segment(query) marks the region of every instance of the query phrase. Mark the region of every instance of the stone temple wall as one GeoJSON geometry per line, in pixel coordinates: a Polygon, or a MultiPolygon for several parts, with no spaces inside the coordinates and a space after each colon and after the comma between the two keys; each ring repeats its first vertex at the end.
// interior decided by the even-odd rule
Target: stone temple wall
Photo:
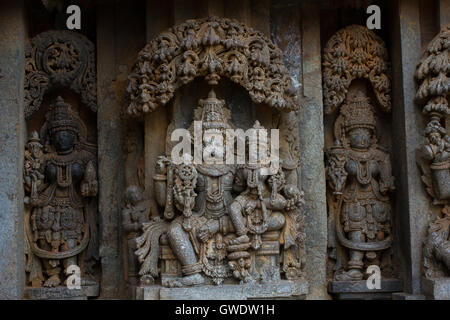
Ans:
{"type": "MultiPolygon", "coordinates": [[[[381,12],[380,29],[369,30],[366,25],[370,1],[245,0],[159,1],[81,1],[81,30],[67,30],[65,8],[70,1],[24,1],[0,3],[0,209],[0,299],[200,299],[207,293],[214,299],[294,298],[302,299],[450,299],[450,182],[449,94],[450,0],[375,1],[381,12]],[[279,129],[279,169],[267,175],[259,173],[265,164],[176,163],[172,152],[177,144],[170,139],[175,129],[187,129],[194,134],[194,121],[201,121],[200,134],[212,129],[222,140],[226,129],[279,129]],[[367,279],[379,273],[381,288],[369,288],[367,279]]],[[[229,150],[215,146],[213,140],[194,140],[187,145],[198,143],[215,154],[229,150]]]]}

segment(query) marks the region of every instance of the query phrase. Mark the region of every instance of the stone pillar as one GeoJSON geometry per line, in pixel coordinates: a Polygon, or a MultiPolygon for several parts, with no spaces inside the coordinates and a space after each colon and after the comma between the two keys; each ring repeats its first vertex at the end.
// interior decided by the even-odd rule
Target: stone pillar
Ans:
{"type": "Polygon", "coordinates": [[[450,23],[450,0],[440,0],[439,3],[439,14],[440,30],[446,24],[450,23]]]}
{"type": "Polygon", "coordinates": [[[119,171],[122,171],[122,145],[123,141],[120,116],[121,106],[118,102],[111,86],[115,80],[116,70],[115,64],[116,60],[115,53],[115,36],[114,5],[105,4],[98,7],[100,13],[97,18],[97,82],[98,104],[97,124],[98,130],[98,166],[99,186],[100,244],[99,248],[102,266],[101,296],[105,298],[116,297],[119,293],[120,284],[124,282],[121,268],[120,241],[120,215],[121,183],[123,178],[119,171]]]}
{"type": "Polygon", "coordinates": [[[326,273],[327,251],[327,220],[326,189],[323,157],[324,141],[321,59],[320,32],[320,16],[319,5],[307,2],[302,5],[302,48],[303,92],[299,94],[302,98],[302,104],[299,114],[300,140],[300,158],[302,169],[302,186],[305,196],[306,248],[306,274],[310,289],[307,299],[325,299],[329,298],[327,291],[326,273]]]}
{"type": "Polygon", "coordinates": [[[0,208],[1,212],[0,217],[0,300],[7,299],[22,299],[25,281],[24,258],[24,224],[23,185],[22,172],[24,152],[25,123],[24,118],[24,71],[26,27],[23,1],[5,2],[0,3],[0,100],[0,208]]]}
{"type": "Polygon", "coordinates": [[[416,91],[414,74],[421,55],[420,23],[419,0],[399,0],[395,9],[390,35],[392,70],[393,79],[392,84],[392,135],[393,139],[392,160],[393,173],[396,178],[396,196],[394,212],[394,253],[400,262],[400,273],[403,277],[404,283],[404,291],[410,294],[419,294],[423,263],[422,248],[422,242],[425,237],[428,224],[428,214],[431,210],[430,201],[425,192],[421,179],[421,174],[416,163],[416,150],[424,141],[420,124],[421,113],[419,108],[414,102],[416,91]]]}
{"type": "Polygon", "coordinates": [[[121,113],[125,104],[124,100],[128,74],[137,54],[145,45],[145,3],[136,1],[122,2],[113,2],[109,1],[100,3],[98,8],[97,25],[97,75],[98,109],[97,121],[98,133],[99,182],[100,252],[102,267],[101,298],[115,298],[123,295],[125,288],[122,246],[122,220],[121,216],[122,200],[122,195],[124,191],[124,171],[123,148],[125,143],[124,132],[124,121],[121,113]]]}

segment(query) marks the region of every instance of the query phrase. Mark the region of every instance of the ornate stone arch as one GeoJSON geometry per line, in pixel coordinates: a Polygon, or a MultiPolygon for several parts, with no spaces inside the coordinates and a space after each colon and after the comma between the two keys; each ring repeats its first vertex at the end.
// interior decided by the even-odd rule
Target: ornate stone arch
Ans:
{"type": "Polygon", "coordinates": [[[25,118],[28,119],[38,110],[42,102],[44,95],[49,88],[61,86],[69,88],[80,94],[82,102],[88,106],[92,111],[97,112],[95,51],[93,43],[84,36],[75,32],[69,31],[48,31],[39,34],[33,38],[27,46],[26,51],[25,84],[25,118]]]}
{"type": "Polygon", "coordinates": [[[350,25],[340,30],[331,37],[324,50],[323,60],[324,104],[326,113],[331,113],[342,104],[345,98],[352,81],[356,79],[367,79],[371,84],[382,111],[387,112],[391,111],[389,68],[387,51],[383,40],[370,30],[363,26],[357,25],[350,25]]]}
{"type": "Polygon", "coordinates": [[[254,102],[267,104],[278,109],[289,111],[298,109],[296,94],[287,70],[283,64],[281,50],[270,40],[261,33],[250,28],[239,22],[225,18],[210,17],[196,20],[189,20],[160,34],[145,47],[139,54],[129,78],[128,90],[130,102],[126,110],[128,114],[136,116],[153,111],[159,105],[164,105],[174,96],[174,92],[183,85],[188,83],[199,77],[204,77],[210,85],[216,85],[221,77],[226,77],[245,88],[254,102]]]}

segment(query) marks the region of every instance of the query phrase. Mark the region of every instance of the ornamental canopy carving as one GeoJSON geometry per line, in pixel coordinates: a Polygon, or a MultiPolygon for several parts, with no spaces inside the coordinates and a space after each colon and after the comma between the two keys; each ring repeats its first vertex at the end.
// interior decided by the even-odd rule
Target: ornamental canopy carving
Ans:
{"type": "Polygon", "coordinates": [[[25,116],[27,120],[39,109],[46,91],[53,87],[66,87],[73,90],[81,96],[81,101],[85,104],[93,111],[97,112],[96,93],[96,84],[95,57],[94,45],[84,36],[71,31],[48,31],[40,34],[33,38],[28,45],[26,51],[25,84],[25,116]]]}
{"type": "Polygon", "coordinates": [[[289,111],[298,109],[296,94],[287,70],[283,64],[281,50],[262,34],[234,20],[212,17],[198,20],[189,20],[162,33],[148,44],[139,54],[137,60],[129,77],[129,84],[127,90],[130,96],[130,103],[126,110],[128,114],[136,116],[153,111],[159,105],[164,105],[174,96],[174,92],[181,86],[190,82],[199,77],[204,77],[210,85],[216,85],[223,76],[245,88],[254,102],[267,104],[278,109],[289,111]]]}
{"type": "Polygon", "coordinates": [[[417,91],[416,98],[419,103],[424,105],[423,112],[430,113],[450,114],[450,110],[448,106],[447,96],[450,92],[450,82],[449,78],[450,74],[450,24],[446,24],[439,34],[432,40],[425,50],[416,71],[416,79],[419,86],[417,91]]]}
{"type": "Polygon", "coordinates": [[[325,112],[330,113],[340,106],[345,98],[352,81],[358,79],[366,79],[371,83],[378,102],[383,111],[389,112],[391,108],[389,70],[387,51],[383,41],[376,34],[365,27],[357,25],[351,25],[340,30],[328,41],[324,51],[323,65],[324,87],[324,98],[325,112]]]}

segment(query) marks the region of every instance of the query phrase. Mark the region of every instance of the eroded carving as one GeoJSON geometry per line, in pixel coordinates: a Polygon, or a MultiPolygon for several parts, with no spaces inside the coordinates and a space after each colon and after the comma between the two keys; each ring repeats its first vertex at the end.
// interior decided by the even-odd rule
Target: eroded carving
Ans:
{"type": "Polygon", "coordinates": [[[327,114],[340,107],[334,126],[334,144],[326,152],[327,199],[329,211],[329,238],[330,256],[335,263],[333,269],[333,279],[339,281],[359,281],[365,277],[365,269],[370,265],[378,265],[385,276],[392,276],[392,265],[390,261],[390,249],[392,242],[392,211],[389,193],[395,190],[389,154],[377,144],[377,122],[376,111],[368,93],[372,88],[382,111],[390,112],[390,82],[386,72],[388,64],[386,51],[383,41],[365,27],[353,25],[338,31],[327,43],[324,59],[325,106],[327,114]]]}
{"type": "Polygon", "coordinates": [[[356,25],[351,25],[340,30],[331,37],[324,50],[323,63],[324,91],[324,103],[326,113],[330,113],[340,106],[345,99],[348,91],[353,80],[358,79],[367,79],[371,83],[378,102],[385,112],[389,112],[391,108],[390,95],[390,83],[388,57],[386,48],[384,42],[373,32],[362,26],[356,25]]]}
{"type": "Polygon", "coordinates": [[[327,173],[328,185],[333,193],[329,198],[330,214],[335,226],[336,237],[339,243],[348,253],[348,262],[345,255],[337,257],[337,270],[334,276],[336,280],[363,280],[363,268],[369,265],[378,265],[384,267],[391,267],[386,264],[388,257],[383,256],[385,250],[391,246],[392,238],[391,223],[392,217],[389,193],[394,190],[394,179],[391,173],[391,167],[389,155],[376,144],[376,118],[369,99],[361,92],[348,95],[335,124],[335,132],[339,133],[335,145],[327,151],[327,173]]]}
{"type": "Polygon", "coordinates": [[[69,88],[80,94],[82,102],[88,106],[92,111],[96,112],[97,108],[96,97],[96,78],[94,45],[85,37],[77,33],[69,31],[48,31],[40,34],[33,38],[28,45],[26,51],[25,80],[25,116],[27,120],[38,110],[42,102],[44,95],[48,89],[60,86],[69,88]]]}
{"type": "Polygon", "coordinates": [[[62,285],[66,269],[71,265],[75,265],[81,268],[84,284],[90,283],[86,276],[90,271],[87,262],[94,254],[95,217],[96,209],[91,199],[97,195],[98,187],[96,168],[96,147],[88,142],[86,127],[75,111],[59,96],[50,107],[46,115],[46,120],[40,131],[40,136],[36,131],[31,134],[26,147],[24,166],[24,180],[26,195],[27,210],[25,220],[25,226],[27,249],[27,262],[28,282],[34,287],[44,286],[51,287],[62,285]]]}
{"type": "Polygon", "coordinates": [[[290,77],[282,61],[282,52],[268,39],[260,33],[234,20],[213,17],[199,20],[189,20],[162,33],[154,40],[149,43],[139,54],[137,61],[129,78],[129,85],[127,89],[130,95],[130,103],[127,109],[129,115],[141,115],[152,111],[159,105],[165,105],[173,96],[175,91],[181,86],[190,82],[197,77],[205,77],[209,84],[213,85],[217,84],[221,77],[226,77],[245,88],[254,102],[267,104],[280,109],[291,110],[297,109],[296,91],[292,85],[290,77]]]}
{"type": "MultiPolygon", "coordinates": [[[[262,281],[278,281],[283,278],[298,279],[302,276],[304,240],[303,214],[301,210],[303,199],[295,172],[298,167],[298,160],[286,153],[284,160],[277,173],[263,176],[260,169],[267,165],[260,162],[251,165],[217,164],[214,155],[226,155],[226,129],[235,128],[230,121],[230,113],[225,106],[225,101],[217,99],[212,90],[207,99],[200,100],[194,119],[201,121],[201,131],[213,130],[218,135],[222,135],[223,145],[217,145],[215,140],[203,140],[203,150],[208,150],[209,156],[204,158],[201,164],[187,162],[176,165],[170,156],[160,156],[157,162],[154,178],[155,199],[163,209],[160,216],[154,217],[142,224],[143,234],[137,238],[137,255],[141,264],[140,275],[142,284],[154,283],[159,277],[162,285],[173,287],[179,287],[213,283],[218,285],[224,283],[244,283],[262,281]]],[[[254,129],[264,128],[256,121],[254,129]]]]}
{"type": "Polygon", "coordinates": [[[424,244],[424,264],[426,277],[431,278],[450,276],[450,151],[450,138],[448,124],[450,109],[448,105],[450,86],[449,78],[450,74],[449,62],[450,50],[450,25],[446,25],[427,47],[419,64],[416,71],[416,79],[419,85],[416,98],[418,103],[423,106],[423,113],[427,118],[428,122],[425,131],[426,142],[419,150],[417,160],[422,172],[422,180],[428,194],[433,198],[433,204],[440,211],[429,227],[427,239],[424,244]]]}

